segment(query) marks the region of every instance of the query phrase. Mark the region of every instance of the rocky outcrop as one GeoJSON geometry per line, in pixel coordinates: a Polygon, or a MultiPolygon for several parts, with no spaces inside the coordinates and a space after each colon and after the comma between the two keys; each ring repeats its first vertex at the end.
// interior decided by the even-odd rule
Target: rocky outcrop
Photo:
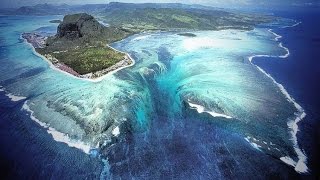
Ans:
{"type": "Polygon", "coordinates": [[[48,38],[47,43],[47,47],[56,50],[60,50],[78,47],[79,46],[105,46],[106,44],[120,40],[132,34],[132,33],[116,27],[106,27],[101,24],[92,16],[88,14],[84,13],[77,13],[79,14],[66,15],[63,20],[59,25],[57,29],[57,34],[53,37],[48,38]]]}
{"type": "Polygon", "coordinates": [[[61,38],[64,37],[68,39],[72,40],[76,38],[86,38],[90,37],[95,38],[102,35],[105,31],[105,27],[98,22],[94,17],[85,13],[79,13],[81,14],[66,15],[63,20],[63,22],[59,24],[57,31],[57,37],[61,38]]]}
{"type": "Polygon", "coordinates": [[[133,64],[134,62],[128,54],[118,51],[107,45],[107,44],[116,40],[119,40],[130,35],[130,32],[124,31],[115,27],[106,27],[101,24],[92,16],[85,13],[78,13],[80,14],[67,15],[64,17],[62,22],[58,26],[56,35],[48,38],[32,33],[25,33],[21,36],[34,46],[35,50],[49,61],[58,69],[78,77],[92,79],[97,78],[112,71],[115,71],[133,64]]]}

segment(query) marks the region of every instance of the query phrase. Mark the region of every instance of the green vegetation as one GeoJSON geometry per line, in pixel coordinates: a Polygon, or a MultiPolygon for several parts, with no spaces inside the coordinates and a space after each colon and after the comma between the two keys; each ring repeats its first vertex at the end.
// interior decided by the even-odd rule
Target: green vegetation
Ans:
{"type": "MultiPolygon", "coordinates": [[[[249,30],[253,29],[257,24],[270,22],[275,18],[263,15],[237,13],[229,12],[207,8],[195,8],[185,7],[180,4],[171,5],[167,4],[163,5],[163,8],[154,8],[153,6],[162,6],[158,4],[133,4],[111,3],[98,14],[99,18],[109,24],[108,28],[102,25],[92,16],[85,13],[66,15],[58,27],[56,35],[47,39],[45,48],[36,50],[41,54],[49,55],[60,62],[70,67],[78,73],[82,75],[87,73],[100,71],[114,65],[125,58],[125,54],[120,53],[105,47],[107,44],[121,40],[135,33],[146,31],[160,30],[169,31],[176,31],[209,30],[234,29],[249,30]],[[182,8],[174,8],[176,6],[182,8]]],[[[190,33],[180,33],[181,36],[195,37],[197,35],[190,33]]]]}
{"type": "Polygon", "coordinates": [[[126,37],[132,33],[128,31],[125,31],[120,28],[114,27],[105,27],[95,20],[93,16],[83,13],[79,13],[81,14],[66,15],[58,27],[57,33],[54,37],[49,37],[46,41],[46,46],[43,48],[37,48],[36,51],[40,54],[51,57],[48,59],[55,63],[62,63],[68,66],[81,75],[93,72],[93,73],[110,67],[114,65],[118,62],[125,59],[125,54],[114,50],[106,46],[106,44],[116,41],[126,37]]]}
{"type": "Polygon", "coordinates": [[[241,29],[248,30],[253,29],[256,24],[270,22],[273,18],[269,16],[249,14],[234,13],[217,10],[186,9],[162,8],[127,8],[123,9],[116,8],[112,9],[109,9],[99,15],[112,26],[121,27],[135,32],[150,30],[209,30],[232,29],[241,29]]]}
{"type": "Polygon", "coordinates": [[[115,26],[106,27],[102,25],[92,16],[85,13],[80,13],[78,14],[66,15],[63,20],[59,25],[57,29],[57,35],[49,38],[48,37],[47,44],[48,48],[51,48],[57,50],[64,50],[70,48],[81,46],[103,46],[107,44],[107,43],[111,43],[122,39],[134,33],[115,26]]]}
{"type": "Polygon", "coordinates": [[[124,59],[125,54],[114,50],[108,47],[82,47],[80,48],[70,49],[66,51],[47,52],[43,49],[37,49],[37,51],[41,54],[49,54],[73,69],[74,70],[80,74],[86,74],[92,72],[96,72],[107,68],[111,66],[124,59]]]}

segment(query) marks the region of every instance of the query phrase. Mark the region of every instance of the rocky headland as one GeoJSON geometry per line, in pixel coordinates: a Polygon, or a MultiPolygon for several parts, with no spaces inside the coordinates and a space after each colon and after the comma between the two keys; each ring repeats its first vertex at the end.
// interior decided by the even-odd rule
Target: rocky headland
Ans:
{"type": "MultiPolygon", "coordinates": [[[[115,3],[109,3],[99,14],[99,18],[109,23],[107,27],[101,24],[91,15],[84,13],[66,15],[60,23],[57,29],[57,35],[50,37],[42,37],[38,34],[26,33],[22,36],[32,44],[37,52],[45,57],[58,68],[78,77],[91,78],[97,78],[111,71],[133,64],[133,61],[128,54],[116,50],[106,45],[113,42],[121,40],[133,34],[148,31],[167,31],[182,32],[177,35],[189,37],[195,37],[196,35],[192,33],[185,33],[186,31],[209,30],[237,29],[244,30],[252,30],[258,24],[271,22],[275,17],[263,15],[228,12],[224,11],[201,7],[194,9],[190,7],[186,8],[176,7],[169,4],[163,7],[158,4],[137,4],[115,3]]],[[[52,23],[58,23],[58,20],[53,20],[52,23]]]]}
{"type": "Polygon", "coordinates": [[[51,37],[45,37],[36,33],[23,33],[22,37],[34,47],[36,52],[41,55],[49,61],[57,68],[68,73],[81,78],[95,79],[115,70],[132,65],[134,62],[130,56],[127,53],[121,52],[109,46],[108,44],[122,39],[132,34],[133,33],[114,27],[106,27],[102,25],[92,16],[85,13],[66,15],[58,26],[56,35],[51,37]]]}

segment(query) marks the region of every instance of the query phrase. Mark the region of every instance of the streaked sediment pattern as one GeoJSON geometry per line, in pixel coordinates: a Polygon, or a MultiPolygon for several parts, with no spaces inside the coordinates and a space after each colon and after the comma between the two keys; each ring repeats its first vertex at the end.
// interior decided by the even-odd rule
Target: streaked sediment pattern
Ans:
{"type": "MultiPolygon", "coordinates": [[[[48,21],[51,17],[41,17],[34,21],[26,17],[1,17],[1,51],[0,84],[7,93],[25,97],[23,107],[32,117],[46,126],[53,136],[57,135],[53,130],[59,132],[61,141],[82,141],[82,146],[72,146],[81,148],[87,153],[93,152],[97,147],[103,158],[108,159],[108,176],[121,177],[128,173],[136,177],[142,176],[139,172],[148,174],[142,167],[150,165],[149,170],[156,174],[152,177],[160,177],[161,171],[166,171],[174,177],[174,173],[188,177],[180,166],[186,163],[185,168],[196,174],[209,169],[217,178],[226,176],[222,167],[226,166],[239,167],[257,161],[249,158],[241,162],[241,153],[236,151],[239,147],[230,143],[236,140],[247,154],[247,148],[255,147],[254,152],[265,154],[260,158],[275,157],[288,163],[287,159],[296,163],[291,165],[296,166],[299,158],[288,123],[295,119],[297,110],[294,103],[288,99],[274,81],[250,62],[248,58],[257,55],[282,56],[287,54],[287,49],[280,46],[274,34],[262,27],[251,31],[229,30],[193,32],[197,37],[188,37],[180,36],[175,33],[146,33],[133,36],[111,45],[115,48],[129,53],[135,61],[136,65],[105,76],[100,82],[92,82],[78,79],[50,68],[47,63],[35,55],[31,47],[18,37],[22,32],[31,31],[44,26],[52,26],[48,21]],[[233,160],[224,165],[220,163],[232,156],[219,156],[219,145],[223,145],[222,149],[232,154],[233,160]],[[127,169],[136,163],[140,166],[135,169],[127,169]],[[191,167],[193,159],[197,165],[196,169],[191,167]],[[155,168],[156,166],[166,167],[170,169],[155,168]]],[[[245,170],[237,170],[244,174],[245,170]]]]}

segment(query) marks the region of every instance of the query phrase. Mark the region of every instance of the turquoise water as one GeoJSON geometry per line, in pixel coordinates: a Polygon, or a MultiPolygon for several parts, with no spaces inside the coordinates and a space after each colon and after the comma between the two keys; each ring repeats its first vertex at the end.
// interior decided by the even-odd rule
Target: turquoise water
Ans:
{"type": "MultiPolygon", "coordinates": [[[[172,32],[159,32],[138,34],[111,45],[115,48],[129,53],[136,61],[135,65],[106,76],[100,82],[92,82],[75,78],[69,75],[50,68],[48,63],[34,54],[32,47],[19,38],[22,32],[28,32],[36,30],[52,33],[55,25],[47,21],[62,17],[27,17],[15,16],[9,17],[1,16],[1,51],[0,84],[7,94],[23,97],[24,105],[20,113],[27,113],[36,121],[46,127],[55,128],[48,131],[56,141],[71,141],[79,145],[71,145],[89,153],[95,148],[100,152],[101,158],[108,159],[111,166],[110,173],[117,177],[128,170],[126,162],[130,163],[133,157],[140,157],[139,164],[147,157],[146,153],[150,155],[149,160],[155,166],[180,167],[181,162],[173,157],[175,151],[193,146],[198,147],[191,151],[181,152],[187,157],[204,157],[216,167],[220,167],[216,160],[209,161],[218,154],[206,152],[211,148],[209,140],[234,137],[244,147],[278,160],[275,164],[281,164],[280,158],[297,169],[297,163],[300,159],[288,123],[296,118],[297,108],[283,93],[277,84],[248,60],[249,56],[258,55],[282,56],[289,52],[281,46],[266,26],[251,31],[229,30],[192,32],[198,36],[193,38],[180,36],[172,32]],[[161,153],[167,160],[152,159],[161,153]],[[193,139],[202,134],[206,136],[203,140],[193,139]],[[108,148],[111,143],[114,147],[122,149],[118,151],[108,148]],[[120,136],[113,130],[120,128],[120,136]],[[122,153],[127,146],[126,154],[122,153]],[[116,167],[123,168],[118,171],[116,167]]],[[[172,174],[183,171],[173,169],[168,170],[172,174]]],[[[228,142],[227,149],[237,148],[228,142]]],[[[219,178],[225,176],[213,170],[219,178]]],[[[193,171],[189,169],[191,173],[203,172],[197,169],[193,171]]],[[[129,172],[134,176],[133,170],[129,172]]],[[[289,24],[294,22],[287,20],[289,24]]]]}

